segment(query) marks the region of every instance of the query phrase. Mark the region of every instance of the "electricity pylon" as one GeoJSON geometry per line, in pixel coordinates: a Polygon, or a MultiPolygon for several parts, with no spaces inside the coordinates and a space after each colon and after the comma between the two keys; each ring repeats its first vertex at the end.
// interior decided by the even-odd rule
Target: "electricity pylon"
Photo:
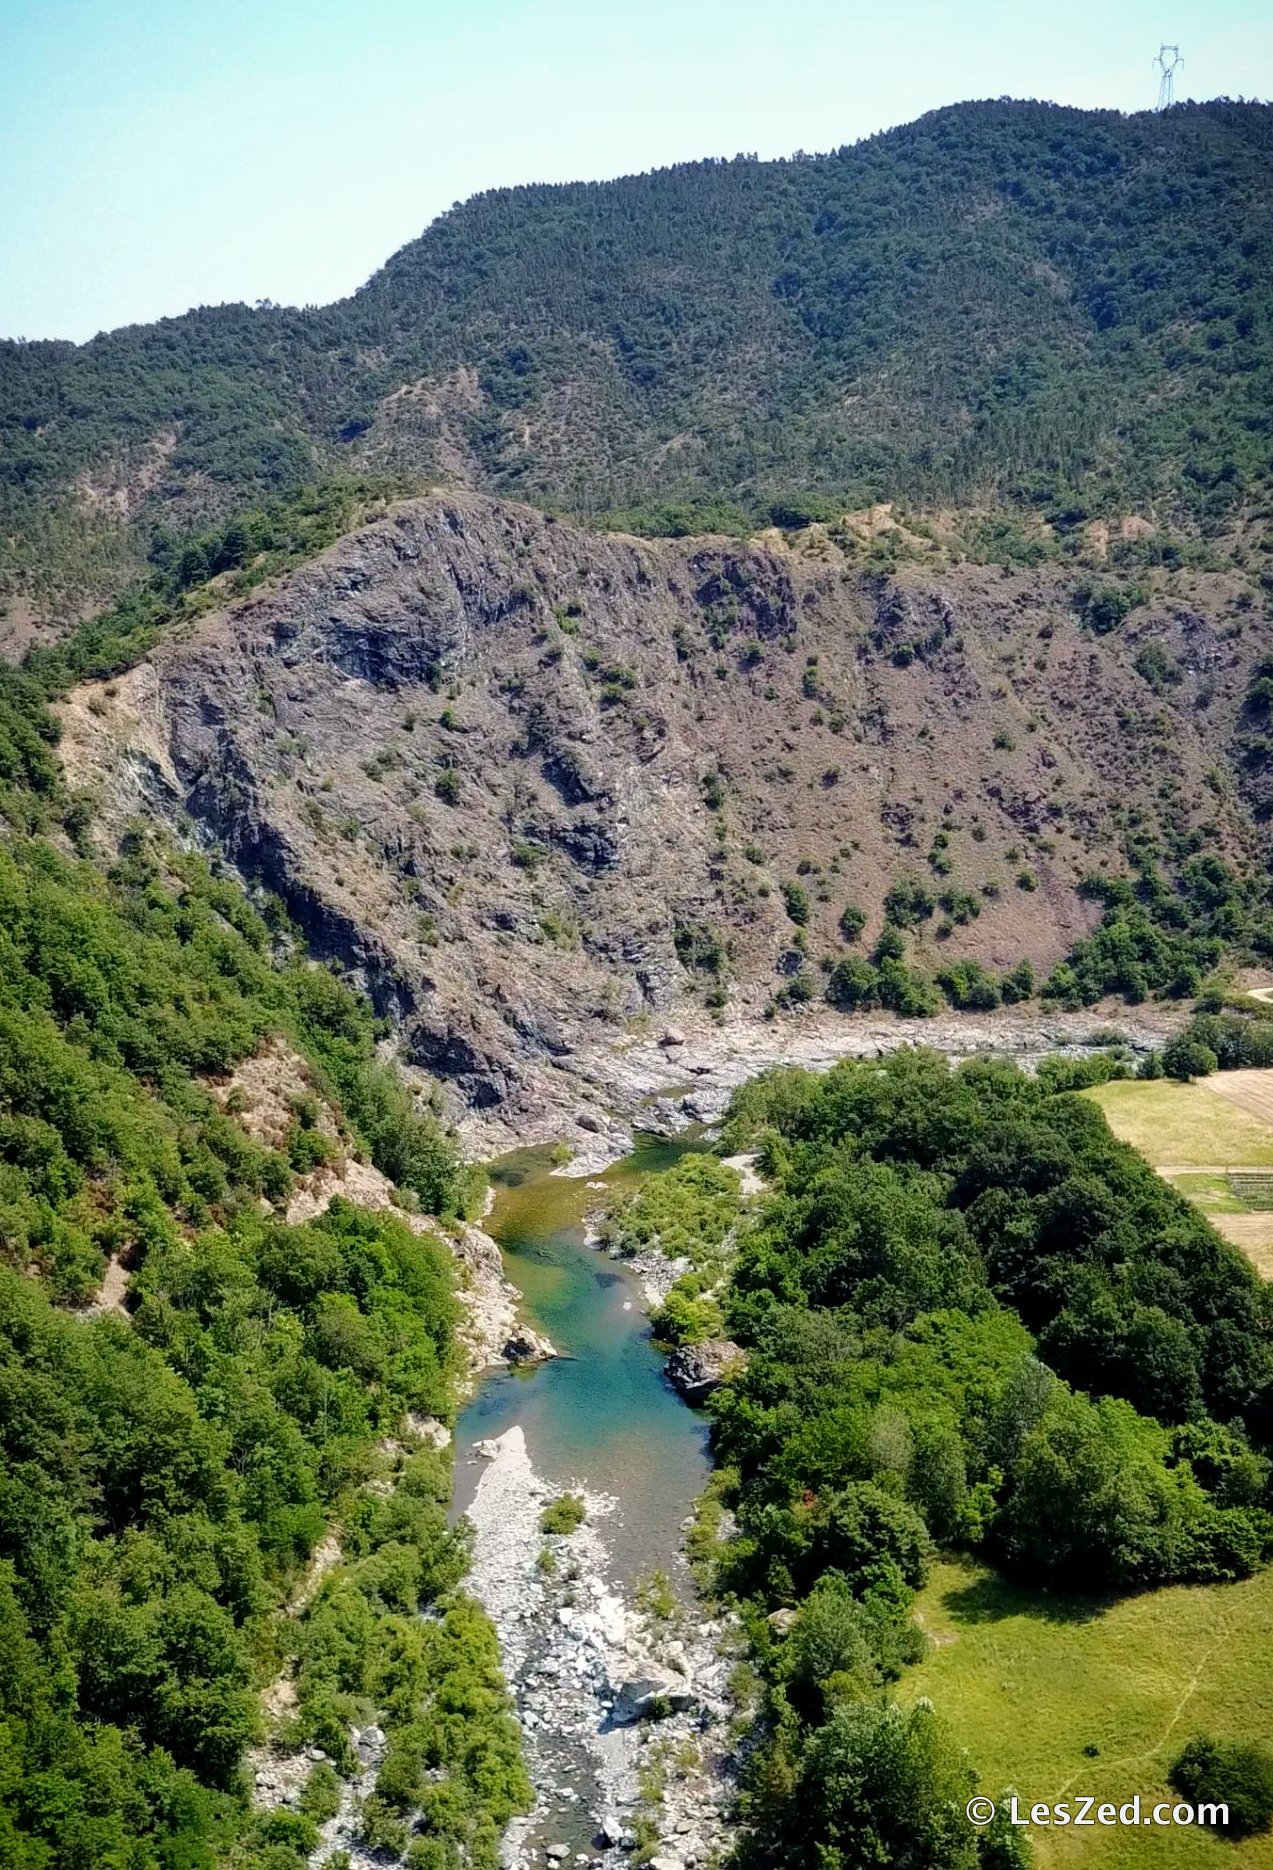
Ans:
{"type": "Polygon", "coordinates": [[[1157,110],[1161,112],[1171,107],[1174,102],[1174,74],[1185,63],[1178,46],[1162,44],[1153,65],[1160,71],[1160,80],[1157,105],[1157,110]]]}

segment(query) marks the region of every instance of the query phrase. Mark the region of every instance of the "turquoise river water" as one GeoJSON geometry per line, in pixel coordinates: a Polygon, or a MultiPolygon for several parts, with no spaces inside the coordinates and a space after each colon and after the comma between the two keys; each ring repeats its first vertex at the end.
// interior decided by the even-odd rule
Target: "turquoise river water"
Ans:
{"type": "MultiPolygon", "coordinates": [[[[681,1542],[681,1526],[708,1476],[707,1421],[685,1405],[664,1377],[662,1356],[653,1347],[638,1280],[620,1263],[584,1244],[584,1215],[605,1198],[579,1178],[553,1176],[548,1149],[517,1151],[491,1166],[497,1197],[484,1225],[500,1244],[508,1276],[524,1295],[524,1313],[555,1344],[560,1356],[528,1370],[490,1372],[462,1412],[456,1430],[456,1508],[463,1511],[480,1478],[480,1463],[469,1460],[472,1444],[521,1424],[535,1470],[556,1486],[576,1483],[616,1499],[616,1513],[603,1526],[617,1578],[629,1582],[656,1567],[668,1568],[681,1542]]],[[[595,1180],[622,1187],[669,1165],[693,1145],[646,1137],[633,1153],[595,1180]]]]}

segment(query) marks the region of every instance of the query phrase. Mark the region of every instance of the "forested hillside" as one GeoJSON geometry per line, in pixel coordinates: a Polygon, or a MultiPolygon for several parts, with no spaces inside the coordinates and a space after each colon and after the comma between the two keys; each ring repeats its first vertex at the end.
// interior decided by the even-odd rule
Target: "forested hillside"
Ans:
{"type": "Polygon", "coordinates": [[[441,1234],[337,1200],[319,1220],[288,1225],[289,1198],[302,1177],[355,1156],[370,1157],[418,1208],[454,1214],[468,1189],[453,1138],[376,1054],[380,1029],[368,1004],[309,956],[279,904],[249,901],[227,874],[136,824],[109,867],[76,856],[88,819],[57,768],[50,672],[5,679],[0,705],[0,1852],[11,1870],[300,1869],[340,1801],[339,1775],[356,1769],[350,1726],[380,1718],[388,1735],[361,1822],[369,1843],[405,1843],[404,1816],[416,1813],[426,1862],[494,1865],[499,1830],[528,1794],[490,1628],[457,1588],[466,1566],[466,1539],[448,1527],[449,1463],[403,1419],[451,1418],[459,1369],[453,1265],[441,1234]],[[312,1748],[292,1805],[253,1810],[244,1750],[262,1735],[270,1685],[291,1746],[312,1748]],[[299,1077],[280,1134],[268,1143],[250,1133],[235,1069],[271,1044],[292,1047],[299,1077]]]}
{"type": "Polygon", "coordinates": [[[827,156],[697,163],[620,181],[492,191],[444,215],[351,298],[327,309],[224,306],[106,335],[83,347],[38,342],[0,346],[0,561],[11,595],[54,617],[73,599],[119,586],[137,566],[154,523],[186,528],[298,481],[369,464],[664,526],[749,519],[818,493],[844,506],[902,497],[926,505],[1008,503],[1070,528],[1088,516],[1142,512],[1184,529],[1227,527],[1249,513],[1269,480],[1272,112],[1226,101],[1134,117],[1005,101],[959,105],[827,156]]]}

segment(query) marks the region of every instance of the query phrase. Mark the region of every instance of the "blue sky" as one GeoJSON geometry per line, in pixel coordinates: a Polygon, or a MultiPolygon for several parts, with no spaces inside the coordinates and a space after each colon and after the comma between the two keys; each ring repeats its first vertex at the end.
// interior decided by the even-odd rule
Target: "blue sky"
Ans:
{"type": "Polygon", "coordinates": [[[1008,94],[1130,110],[1148,107],[1156,96],[1151,61],[1162,38],[1181,42],[1181,96],[1273,96],[1273,14],[1263,0],[1080,0],[1049,10],[1018,0],[870,0],[652,0],[622,8],[597,0],[0,0],[0,336],[88,338],[95,331],[229,299],[323,302],[344,295],[451,203],[492,185],[617,175],[696,156],[831,148],[957,99],[1008,94]]]}

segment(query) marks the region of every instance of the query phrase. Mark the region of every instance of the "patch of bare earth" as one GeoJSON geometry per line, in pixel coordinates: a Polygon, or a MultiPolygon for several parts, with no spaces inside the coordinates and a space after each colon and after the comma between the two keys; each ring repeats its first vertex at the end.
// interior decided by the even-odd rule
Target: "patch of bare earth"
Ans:
{"type": "Polygon", "coordinates": [[[1199,1081],[1209,1092],[1233,1104],[1273,1128],[1273,1068],[1242,1068],[1226,1071],[1204,1078],[1199,1081]]]}
{"type": "MultiPolygon", "coordinates": [[[[258,1053],[240,1062],[226,1079],[211,1081],[208,1087],[222,1108],[230,1111],[253,1140],[273,1150],[283,1149],[296,1122],[297,1101],[315,1094],[308,1063],[280,1036],[269,1040],[258,1053]]],[[[329,1105],[317,1099],[318,1110],[316,1128],[332,1142],[340,1141],[341,1130],[329,1105]]]]}
{"type": "Polygon", "coordinates": [[[116,1254],[107,1261],[99,1287],[86,1310],[90,1316],[99,1316],[111,1313],[126,1315],[126,1301],[131,1279],[130,1272],[116,1254]]]}
{"type": "Polygon", "coordinates": [[[104,508],[125,521],[136,518],[161,482],[178,441],[177,430],[169,429],[154,436],[139,447],[102,461],[82,473],[74,484],[74,491],[89,508],[104,508]]]}

